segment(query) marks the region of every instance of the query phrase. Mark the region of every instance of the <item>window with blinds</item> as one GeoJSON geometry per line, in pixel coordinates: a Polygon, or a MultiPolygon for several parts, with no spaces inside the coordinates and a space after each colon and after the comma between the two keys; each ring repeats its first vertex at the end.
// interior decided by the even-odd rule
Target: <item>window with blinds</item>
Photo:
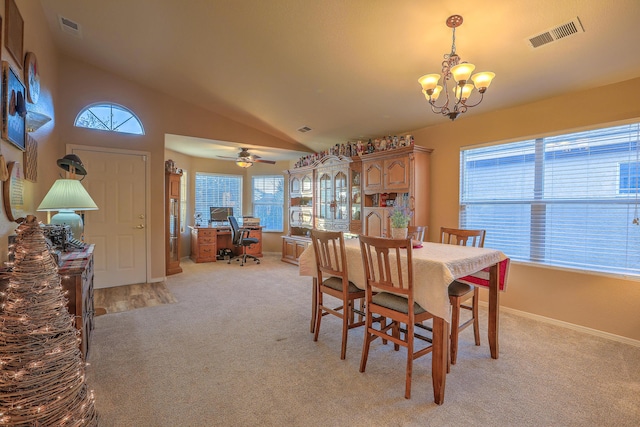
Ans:
{"type": "Polygon", "coordinates": [[[186,170],[182,169],[182,175],[180,179],[180,208],[181,212],[180,213],[180,231],[185,232],[187,223],[186,219],[187,213],[187,202],[188,196],[187,178],[188,174],[186,170]]]}
{"type": "Polygon", "coordinates": [[[640,136],[640,123],[626,125],[486,147],[468,149],[461,151],[460,184],[460,223],[462,228],[487,229],[485,246],[500,249],[514,260],[585,270],[640,277],[640,223],[639,215],[640,149],[638,141],[640,136]]]}
{"type": "Polygon", "coordinates": [[[233,208],[233,216],[238,217],[242,217],[242,193],[243,177],[239,175],[227,175],[197,172],[195,173],[195,214],[200,214],[203,221],[210,221],[210,207],[229,207],[233,208]]]}
{"type": "Polygon", "coordinates": [[[281,175],[271,175],[269,176],[253,176],[252,181],[253,216],[260,218],[260,222],[264,232],[282,232],[284,228],[283,222],[284,202],[284,177],[281,175]]]}

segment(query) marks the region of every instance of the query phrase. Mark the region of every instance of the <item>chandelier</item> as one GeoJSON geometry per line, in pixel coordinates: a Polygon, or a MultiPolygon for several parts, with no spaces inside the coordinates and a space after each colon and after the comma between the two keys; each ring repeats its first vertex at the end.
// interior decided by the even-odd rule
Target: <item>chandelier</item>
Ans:
{"type": "Polygon", "coordinates": [[[442,64],[442,75],[436,74],[428,74],[420,77],[418,81],[422,86],[422,90],[434,113],[448,115],[453,122],[459,114],[466,112],[468,108],[476,106],[481,103],[485,93],[495,75],[491,72],[482,72],[471,75],[475,68],[473,64],[465,62],[456,54],[455,37],[455,30],[464,22],[461,15],[453,15],[446,20],[446,24],[453,31],[451,52],[445,55],[442,64]],[[472,104],[467,103],[475,86],[480,94],[479,100],[472,104]],[[445,102],[438,106],[436,102],[444,91],[445,102]],[[448,88],[448,82],[452,86],[450,95],[448,88]],[[442,77],[443,86],[437,85],[442,77]],[[468,83],[469,79],[473,81],[474,85],[468,83]],[[453,77],[455,84],[450,81],[453,77]]]}

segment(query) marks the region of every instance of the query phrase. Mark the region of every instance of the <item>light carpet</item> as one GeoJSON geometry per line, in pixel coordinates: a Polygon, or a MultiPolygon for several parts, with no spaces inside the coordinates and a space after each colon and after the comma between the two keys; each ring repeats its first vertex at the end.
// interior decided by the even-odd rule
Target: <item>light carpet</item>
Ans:
{"type": "Polygon", "coordinates": [[[404,399],[406,354],[376,340],[372,345],[366,373],[358,372],[363,336],[362,328],[350,330],[346,360],[340,360],[340,321],[333,316],[324,317],[318,343],[309,332],[311,279],[298,276],[297,267],[281,262],[277,254],[266,255],[260,265],[183,262],[184,273],[167,278],[167,286],[178,302],[97,317],[87,371],[89,387],[93,389],[102,426],[456,426],[640,426],[640,350],[635,347],[502,312],[500,328],[500,359],[491,360],[486,338],[486,313],[481,307],[482,346],[474,346],[471,328],[461,334],[458,362],[447,377],[444,405],[434,405],[430,371],[430,354],[414,362],[412,399],[404,399]]]}

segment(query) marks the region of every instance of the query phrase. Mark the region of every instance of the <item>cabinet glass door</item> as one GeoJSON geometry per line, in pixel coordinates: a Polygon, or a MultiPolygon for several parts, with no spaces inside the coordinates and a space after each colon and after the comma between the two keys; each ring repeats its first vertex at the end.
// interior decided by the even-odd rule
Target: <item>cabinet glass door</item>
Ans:
{"type": "Polygon", "coordinates": [[[179,259],[178,247],[179,229],[179,200],[171,198],[169,202],[170,203],[169,210],[169,259],[172,261],[178,261],[179,259]]]}
{"type": "Polygon", "coordinates": [[[352,170],[351,191],[351,220],[356,221],[361,220],[361,173],[356,170],[352,170]]]}
{"type": "Polygon", "coordinates": [[[338,172],[335,176],[334,182],[335,184],[335,217],[332,219],[348,219],[348,199],[349,195],[347,175],[343,172],[338,172]]]}
{"type": "Polygon", "coordinates": [[[320,178],[318,182],[319,195],[318,204],[318,218],[325,219],[332,219],[332,205],[334,204],[332,180],[329,174],[323,173],[320,178]]]}

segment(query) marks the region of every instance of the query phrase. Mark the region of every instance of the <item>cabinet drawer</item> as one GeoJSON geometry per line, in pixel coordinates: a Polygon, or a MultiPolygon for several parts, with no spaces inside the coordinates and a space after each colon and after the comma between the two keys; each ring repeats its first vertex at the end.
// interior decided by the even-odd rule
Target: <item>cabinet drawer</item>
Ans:
{"type": "Polygon", "coordinates": [[[206,258],[208,259],[215,258],[216,254],[216,246],[214,245],[200,245],[199,248],[198,253],[198,257],[201,258],[206,258]]]}
{"type": "Polygon", "coordinates": [[[199,229],[198,232],[198,238],[201,239],[211,239],[215,237],[215,230],[209,229],[199,229]]]}

